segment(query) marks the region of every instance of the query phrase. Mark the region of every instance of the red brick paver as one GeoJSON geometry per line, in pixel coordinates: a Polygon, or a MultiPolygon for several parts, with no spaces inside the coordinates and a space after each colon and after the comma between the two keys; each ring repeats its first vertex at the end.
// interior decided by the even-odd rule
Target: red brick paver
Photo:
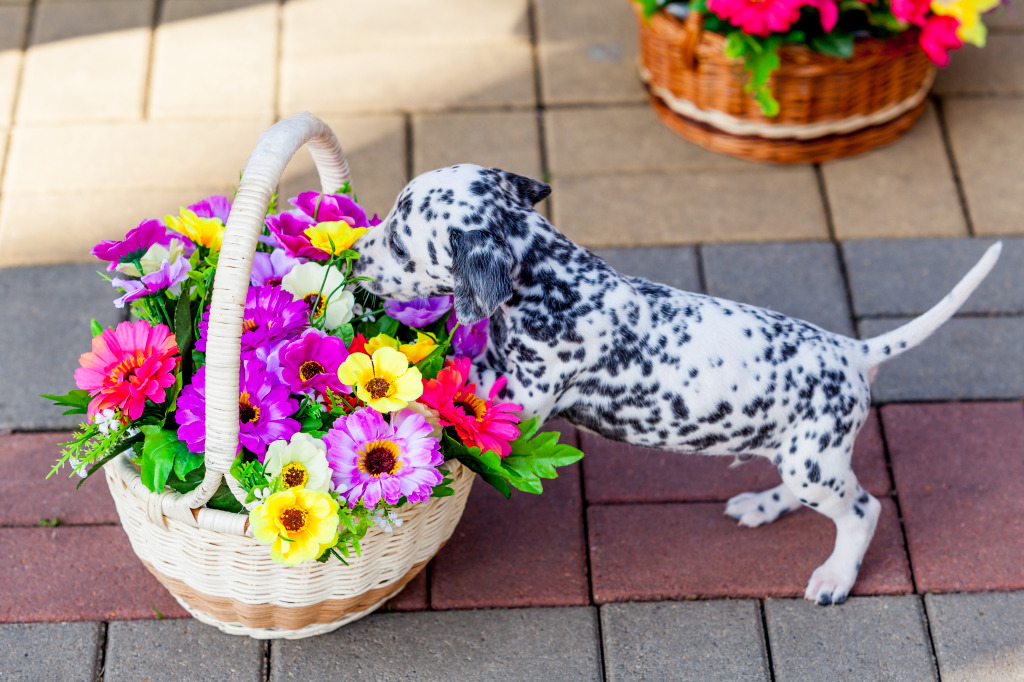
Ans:
{"type": "Polygon", "coordinates": [[[66,467],[49,479],[45,478],[59,457],[60,444],[68,439],[70,433],[52,433],[0,435],[0,469],[5,473],[0,479],[0,499],[5,500],[0,510],[0,526],[36,526],[41,519],[62,519],[63,524],[118,523],[118,518],[103,475],[97,475],[87,481],[76,492],[75,487],[80,480],[77,476],[69,478],[70,469],[66,467]]]}
{"type": "MultiPolygon", "coordinates": [[[[828,557],[834,544],[834,525],[826,517],[808,510],[799,511],[756,529],[742,528],[723,514],[720,503],[683,504],[599,505],[588,508],[594,602],[729,597],[801,596],[812,571],[828,557]]],[[[890,499],[882,499],[882,515],[854,590],[854,595],[906,593],[914,590],[895,507],[890,499]]]]}
{"type": "MultiPolygon", "coordinates": [[[[583,461],[586,495],[588,503],[651,502],[690,502],[723,501],[742,492],[766,490],[781,482],[778,473],[768,460],[758,457],[739,466],[730,467],[734,457],[712,457],[687,455],[629,446],[586,433],[581,433],[581,446],[586,455],[583,461]]],[[[853,459],[853,468],[863,486],[878,497],[887,495],[891,488],[876,411],[872,410],[856,441],[853,459]]]]}
{"type": "Polygon", "coordinates": [[[887,406],[882,412],[914,573],[919,591],[1016,590],[1024,587],[1024,403],[964,403],[887,406]]]}
{"type": "Polygon", "coordinates": [[[427,590],[427,576],[429,569],[424,569],[397,595],[385,604],[384,610],[403,611],[414,611],[427,610],[429,606],[427,590]]]}

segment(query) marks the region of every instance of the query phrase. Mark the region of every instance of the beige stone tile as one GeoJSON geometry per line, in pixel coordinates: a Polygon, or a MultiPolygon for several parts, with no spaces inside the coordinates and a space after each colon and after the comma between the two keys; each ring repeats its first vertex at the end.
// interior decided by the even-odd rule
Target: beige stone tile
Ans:
{"type": "Polygon", "coordinates": [[[1024,70],[1021,66],[1024,61],[1024,34],[990,34],[985,48],[980,49],[970,44],[952,54],[950,64],[939,72],[934,91],[941,95],[1017,95],[1024,94],[1024,70]]]}
{"type": "Polygon", "coordinates": [[[30,265],[69,262],[97,262],[90,254],[91,249],[99,240],[121,238],[144,219],[161,217],[212,194],[220,193],[232,196],[230,183],[206,187],[195,186],[188,190],[170,189],[134,189],[128,192],[105,190],[69,192],[65,191],[5,193],[0,201],[0,266],[30,265]]]}
{"type": "Polygon", "coordinates": [[[155,37],[149,113],[151,118],[191,118],[273,116],[274,84],[278,46],[277,3],[266,0],[166,0],[155,37]]]}
{"type": "Polygon", "coordinates": [[[1011,29],[1015,29],[1024,28],[1024,5],[1018,0],[1014,0],[1005,2],[1002,7],[984,16],[984,22],[990,30],[1011,29]]]}
{"type": "Polygon", "coordinates": [[[548,110],[545,121],[549,164],[553,174],[702,170],[702,169],[747,170],[760,167],[752,163],[709,151],[687,141],[662,124],[648,104],[593,108],[581,108],[548,110]]]}
{"type": "Polygon", "coordinates": [[[538,0],[539,51],[544,102],[549,104],[596,102],[621,102],[646,100],[646,94],[637,77],[635,63],[637,53],[636,22],[627,0],[538,0]]]}
{"type": "Polygon", "coordinates": [[[714,171],[555,177],[553,196],[555,225],[571,239],[589,247],[660,245],[708,242],[828,239],[828,232],[814,172],[810,167],[766,168],[742,173],[714,171]]]}
{"type": "Polygon", "coordinates": [[[539,179],[542,173],[538,136],[538,124],[535,112],[492,112],[488,113],[463,113],[418,115],[413,118],[414,174],[459,163],[471,163],[489,167],[494,167],[539,179]]]}
{"type": "Polygon", "coordinates": [[[159,122],[112,124],[84,124],[53,126],[17,126],[12,136],[3,193],[93,190],[102,189],[129,191],[140,189],[171,189],[183,191],[198,187],[229,187],[238,180],[239,172],[259,133],[270,124],[270,119],[192,122],[159,122]]]}
{"type": "Polygon", "coordinates": [[[511,105],[530,106],[535,104],[531,50],[527,44],[422,46],[395,45],[384,48],[349,48],[340,40],[330,52],[312,53],[305,50],[298,51],[286,39],[281,68],[281,111],[285,115],[308,109],[315,113],[393,110],[435,110],[459,106],[470,107],[511,105]]]}
{"type": "Polygon", "coordinates": [[[29,14],[28,7],[24,5],[0,5],[0,125],[8,125],[11,120],[22,57],[22,47],[25,42],[25,34],[29,14]]]}
{"type": "MultiPolygon", "coordinates": [[[[334,115],[322,117],[339,139],[350,165],[353,185],[361,204],[371,213],[376,212],[381,218],[391,209],[399,192],[406,182],[406,153],[405,118],[399,115],[349,116],[334,115]]],[[[286,169],[279,190],[279,199],[282,206],[286,206],[286,200],[303,191],[320,190],[320,183],[310,156],[304,148],[298,152],[286,169]]]]}
{"type": "Polygon", "coordinates": [[[17,120],[21,122],[57,122],[92,120],[139,119],[142,114],[153,8],[152,0],[94,0],[77,2],[43,3],[37,7],[30,47],[26,54],[20,95],[18,99],[17,120]]]}
{"type": "Polygon", "coordinates": [[[509,41],[529,43],[528,0],[387,0],[386,9],[381,7],[381,3],[362,0],[290,0],[285,4],[284,35],[296,50],[314,53],[337,50],[349,45],[386,47],[415,45],[482,44],[509,41]],[[334,30],[322,30],[331,26],[334,30]]]}
{"type": "Polygon", "coordinates": [[[841,239],[940,236],[962,236],[968,233],[935,111],[930,105],[915,126],[903,137],[893,144],[859,156],[824,164],[823,171],[837,237],[841,239]]]}
{"type": "Polygon", "coordinates": [[[946,101],[944,108],[953,149],[966,196],[969,211],[975,232],[979,234],[1024,234],[1024,203],[1021,199],[1024,180],[1024,101],[1019,99],[953,100],[946,101]]]}

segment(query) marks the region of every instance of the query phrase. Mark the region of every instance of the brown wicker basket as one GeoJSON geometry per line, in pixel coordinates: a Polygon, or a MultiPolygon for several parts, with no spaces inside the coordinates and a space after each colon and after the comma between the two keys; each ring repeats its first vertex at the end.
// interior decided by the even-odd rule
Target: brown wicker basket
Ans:
{"type": "Polygon", "coordinates": [[[801,45],[783,45],[780,49],[780,66],[769,83],[780,106],[779,116],[766,119],[752,96],[742,90],[747,77],[741,62],[724,56],[724,36],[703,29],[703,15],[692,11],[684,22],[662,10],[646,21],[638,4],[631,0],[639,25],[639,70],[660,120],[685,138],[707,148],[750,160],[790,163],[820,162],[863,152],[893,141],[910,128],[922,112],[936,69],[918,45],[916,32],[908,31],[888,40],[858,39],[852,59],[846,60],[825,56],[801,45]]]}

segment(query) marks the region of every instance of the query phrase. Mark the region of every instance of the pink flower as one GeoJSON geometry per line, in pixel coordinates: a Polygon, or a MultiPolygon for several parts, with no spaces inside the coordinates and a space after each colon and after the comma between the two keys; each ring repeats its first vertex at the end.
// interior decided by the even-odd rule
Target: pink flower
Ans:
{"type": "Polygon", "coordinates": [[[891,10],[896,19],[916,25],[921,26],[925,25],[925,19],[930,9],[931,0],[891,0],[891,10]]]}
{"type": "Polygon", "coordinates": [[[919,41],[920,46],[928,56],[938,67],[945,67],[949,61],[949,50],[962,48],[963,44],[962,40],[956,35],[960,24],[955,17],[932,15],[926,21],[922,29],[919,41]]]}
{"type": "Polygon", "coordinates": [[[786,33],[799,18],[802,0],[708,0],[708,9],[718,16],[728,21],[748,34],[767,38],[773,32],[786,33]]]}
{"type": "Polygon", "coordinates": [[[155,327],[144,321],[120,323],[115,329],[107,329],[92,339],[92,352],[80,355],[81,368],[75,371],[76,385],[94,396],[87,409],[90,419],[103,409],[119,409],[131,420],[141,417],[147,398],[158,404],[166,399],[165,389],[175,382],[174,372],[178,363],[176,339],[166,325],[160,324],[155,327]]]}
{"type": "Polygon", "coordinates": [[[822,27],[826,33],[832,32],[838,22],[839,10],[835,0],[805,0],[804,5],[817,8],[819,12],[822,27]]]}
{"type": "Polygon", "coordinates": [[[282,347],[280,353],[283,379],[292,391],[309,395],[326,393],[328,389],[336,393],[351,393],[351,387],[342,385],[338,377],[338,368],[349,355],[343,340],[326,334],[316,329],[308,329],[297,339],[289,342],[282,347]]]}

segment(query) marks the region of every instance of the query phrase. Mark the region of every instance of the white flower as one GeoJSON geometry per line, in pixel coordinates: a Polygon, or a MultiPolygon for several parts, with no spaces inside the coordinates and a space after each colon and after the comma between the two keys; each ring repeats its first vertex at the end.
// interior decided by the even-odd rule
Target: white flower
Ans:
{"type": "Polygon", "coordinates": [[[88,474],[88,468],[86,463],[76,457],[72,456],[67,459],[75,474],[84,479],[88,474]]]}
{"type": "Polygon", "coordinates": [[[120,427],[120,421],[116,410],[108,408],[100,411],[94,416],[93,421],[103,435],[108,435],[113,431],[117,431],[120,427]]]}
{"type": "Polygon", "coordinates": [[[178,257],[183,256],[183,242],[178,239],[171,239],[169,247],[159,244],[153,244],[140,259],[142,270],[141,274],[134,263],[120,263],[116,268],[117,272],[133,277],[137,277],[159,271],[164,261],[174,262],[178,257]]]}
{"type": "Polygon", "coordinates": [[[385,512],[382,508],[377,508],[374,512],[371,518],[375,526],[379,528],[385,533],[389,534],[393,533],[393,529],[403,526],[404,521],[398,517],[396,512],[392,511],[385,512]]]}
{"type": "Polygon", "coordinates": [[[254,488],[252,492],[255,498],[260,500],[264,500],[270,493],[270,487],[265,487],[263,488],[254,488]]]}
{"type": "Polygon", "coordinates": [[[286,488],[300,487],[325,493],[329,491],[331,486],[331,477],[326,455],[326,447],[324,443],[305,433],[295,433],[289,442],[278,440],[269,445],[264,462],[264,468],[269,478],[281,476],[282,485],[286,488]]]}
{"type": "Polygon", "coordinates": [[[343,288],[344,277],[336,268],[322,265],[312,262],[308,262],[295,266],[282,280],[281,287],[292,294],[295,300],[303,300],[308,304],[316,319],[324,317],[326,330],[334,329],[351,320],[353,316],[354,296],[351,291],[343,288]]]}

